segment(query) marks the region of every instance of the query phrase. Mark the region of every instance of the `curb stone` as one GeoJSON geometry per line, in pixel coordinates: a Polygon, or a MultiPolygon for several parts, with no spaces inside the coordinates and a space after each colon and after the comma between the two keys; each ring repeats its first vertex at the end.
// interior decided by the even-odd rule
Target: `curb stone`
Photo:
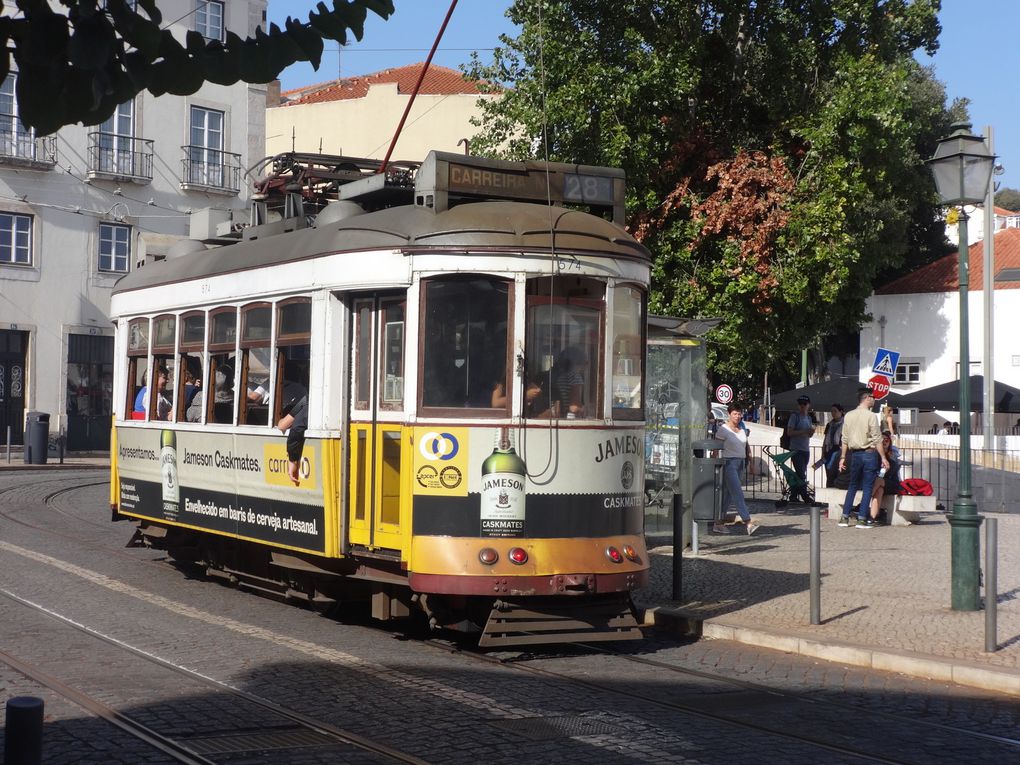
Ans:
{"type": "Polygon", "coordinates": [[[1020,697],[1020,673],[929,655],[870,649],[857,645],[836,641],[823,642],[811,636],[790,632],[768,631],[714,619],[701,620],[674,608],[654,607],[645,610],[645,625],[680,636],[725,640],[801,655],[817,659],[932,680],[955,683],[984,690],[1020,697]]]}

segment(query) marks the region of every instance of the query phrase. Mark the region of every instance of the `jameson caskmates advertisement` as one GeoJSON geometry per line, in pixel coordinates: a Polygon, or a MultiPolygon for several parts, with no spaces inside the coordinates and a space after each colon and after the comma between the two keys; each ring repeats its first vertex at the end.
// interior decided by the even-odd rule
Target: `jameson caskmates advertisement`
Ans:
{"type": "Polygon", "coordinates": [[[132,515],[175,523],[312,552],[325,552],[324,512],[319,443],[310,439],[306,442],[300,466],[301,480],[297,487],[288,478],[285,438],[279,435],[261,436],[131,428],[119,428],[118,433],[117,461],[120,481],[120,512],[132,515]]]}

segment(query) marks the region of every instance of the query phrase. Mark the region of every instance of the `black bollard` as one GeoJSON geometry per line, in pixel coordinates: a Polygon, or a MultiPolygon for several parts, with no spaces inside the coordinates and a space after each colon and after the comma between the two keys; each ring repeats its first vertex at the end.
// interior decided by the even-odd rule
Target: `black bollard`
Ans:
{"type": "Polygon", "coordinates": [[[673,528],[673,600],[682,601],[682,562],[683,542],[682,527],[683,503],[681,494],[674,493],[672,498],[673,528]]]}
{"type": "Polygon", "coordinates": [[[5,745],[5,754],[4,761],[5,765],[42,765],[42,742],[44,702],[40,698],[28,696],[18,696],[8,700],[6,706],[5,745]]]}

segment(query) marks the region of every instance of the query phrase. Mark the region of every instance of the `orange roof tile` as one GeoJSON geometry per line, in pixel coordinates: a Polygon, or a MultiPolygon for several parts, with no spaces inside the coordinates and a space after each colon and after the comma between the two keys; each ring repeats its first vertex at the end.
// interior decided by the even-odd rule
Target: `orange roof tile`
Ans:
{"type": "MultiPolygon", "coordinates": [[[[958,270],[959,252],[955,252],[890,282],[874,292],[882,295],[950,292],[959,291],[958,270]]],[[[994,240],[995,273],[999,273],[1004,269],[1020,269],[1020,228],[1010,228],[996,232],[994,240]]],[[[983,289],[983,242],[977,242],[969,247],[969,291],[983,289]]],[[[1020,289],[1020,281],[993,281],[994,289],[1020,289]]]]}
{"type": "MultiPolygon", "coordinates": [[[[281,95],[286,99],[284,106],[326,102],[361,98],[367,95],[369,87],[376,84],[395,83],[399,94],[408,94],[412,92],[424,66],[423,62],[355,77],[346,78],[284,91],[281,95]]],[[[419,90],[420,94],[437,95],[480,94],[482,83],[465,78],[460,71],[433,64],[429,68],[419,90]]]]}

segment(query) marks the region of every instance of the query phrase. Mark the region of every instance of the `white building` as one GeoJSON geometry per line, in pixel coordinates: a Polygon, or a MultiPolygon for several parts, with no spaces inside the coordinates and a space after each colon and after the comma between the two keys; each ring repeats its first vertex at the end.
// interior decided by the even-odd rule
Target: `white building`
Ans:
{"type": "MultiPolygon", "coordinates": [[[[384,158],[424,67],[422,62],[362,76],[340,79],[283,92],[280,105],[266,110],[266,155],[272,155],[293,151],[376,159],[384,158]]],[[[459,71],[433,64],[428,69],[392,154],[392,160],[423,161],[430,150],[464,152],[466,143],[477,130],[471,123],[472,118],[481,115],[478,100],[498,98],[500,94],[483,94],[478,83],[465,78],[459,71]]]]}
{"type": "MultiPolygon", "coordinates": [[[[900,356],[892,386],[893,392],[906,393],[959,379],[960,306],[959,302],[958,253],[955,252],[879,288],[868,300],[867,308],[873,320],[862,327],[860,337],[861,381],[871,378],[870,365],[879,347],[899,352],[900,356]]],[[[993,352],[995,380],[1020,388],[1020,342],[1016,333],[1020,317],[1020,228],[1004,227],[997,232],[994,239],[993,352]]],[[[983,374],[984,298],[983,242],[975,242],[969,249],[969,280],[968,305],[970,374],[983,374]]],[[[997,415],[997,428],[1015,422],[1015,415],[997,415]]]]}
{"type": "MultiPolygon", "coordinates": [[[[984,206],[967,205],[965,209],[970,221],[967,229],[969,244],[984,240],[984,206]]],[[[1020,212],[1009,211],[1003,208],[993,207],[993,232],[996,233],[1007,228],[1015,228],[1020,227],[1020,212]]],[[[959,242],[958,221],[958,216],[953,210],[951,220],[947,220],[946,231],[947,239],[955,245],[959,242]]]]}
{"type": "MultiPolygon", "coordinates": [[[[0,89],[0,440],[10,425],[14,444],[20,443],[25,411],[34,410],[50,413],[50,437],[65,431],[69,450],[109,448],[113,329],[108,318],[111,288],[120,276],[154,258],[162,257],[175,240],[189,236],[189,212],[211,207],[225,211],[211,218],[229,219],[230,211],[244,211],[251,183],[244,172],[264,156],[266,86],[240,83],[229,87],[208,84],[189,97],[154,97],[145,92],[123,105],[102,126],[70,126],[48,137],[37,137],[20,123],[14,86],[17,73],[11,73],[0,89]]],[[[228,29],[245,38],[264,22],[267,0],[161,0],[159,6],[175,37],[182,41],[189,29],[220,40],[228,29]]]]}

